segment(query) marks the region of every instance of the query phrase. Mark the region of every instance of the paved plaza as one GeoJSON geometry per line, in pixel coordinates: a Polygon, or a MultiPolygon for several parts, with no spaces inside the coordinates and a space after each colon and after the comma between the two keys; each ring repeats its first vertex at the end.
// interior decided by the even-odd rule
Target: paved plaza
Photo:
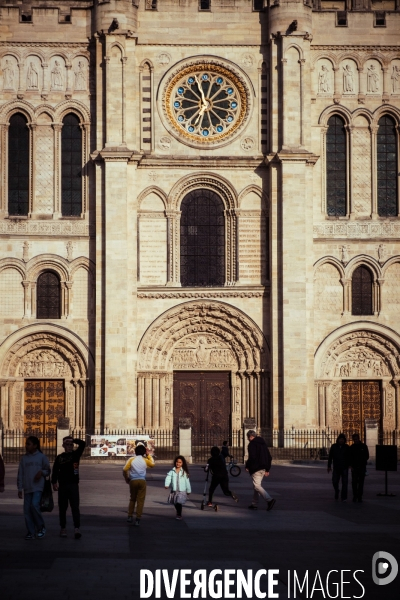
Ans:
{"type": "MultiPolygon", "coordinates": [[[[17,464],[6,465],[6,490],[0,497],[0,555],[1,567],[0,600],[98,599],[119,600],[140,598],[140,569],[193,569],[243,569],[279,569],[279,584],[273,588],[280,598],[331,598],[362,597],[368,599],[394,600],[399,597],[400,574],[392,584],[378,586],[372,582],[372,556],[379,551],[389,552],[400,562],[400,473],[389,473],[389,490],[397,497],[379,497],[376,493],[384,491],[384,474],[370,467],[365,484],[365,498],[362,504],[352,503],[351,491],[347,503],[335,501],[330,475],[326,473],[326,463],[273,465],[270,476],[264,484],[277,503],[270,513],[261,505],[258,511],[247,510],[252,497],[250,479],[244,469],[238,478],[230,478],[231,489],[239,496],[239,504],[223,496],[218,488],[214,499],[219,503],[219,512],[200,510],[205,475],[199,465],[191,467],[192,494],[183,511],[184,521],[176,521],[173,507],[166,504],[167,492],[164,488],[164,477],[170,465],[159,464],[149,473],[146,504],[140,528],[127,523],[128,488],[121,475],[122,463],[94,464],[82,463],[81,468],[81,484],[82,540],[74,540],[72,522],[68,513],[68,539],[59,538],[58,509],[45,516],[47,533],[43,540],[24,541],[25,529],[22,513],[22,501],[17,498],[16,480],[17,464]],[[294,570],[302,584],[308,570],[308,584],[294,596],[293,588],[288,589],[288,570],[293,583],[294,570]],[[327,593],[327,573],[332,570],[338,570],[329,576],[327,593]],[[341,580],[351,582],[335,586],[341,580]]],[[[261,589],[267,592],[267,576],[261,577],[261,589]]],[[[173,597],[182,598],[178,588],[173,597]]]]}

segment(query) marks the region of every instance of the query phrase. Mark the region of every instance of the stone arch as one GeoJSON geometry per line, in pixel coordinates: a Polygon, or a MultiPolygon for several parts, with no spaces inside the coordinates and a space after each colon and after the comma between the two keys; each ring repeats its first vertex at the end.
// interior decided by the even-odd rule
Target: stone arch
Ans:
{"type": "Polygon", "coordinates": [[[327,127],[328,121],[331,116],[336,115],[341,116],[344,120],[346,125],[351,124],[352,118],[352,113],[348,108],[343,106],[332,105],[324,109],[320,115],[319,120],[319,124],[327,127]]]}
{"type": "Polygon", "coordinates": [[[373,257],[366,255],[358,255],[350,260],[346,265],[345,274],[345,278],[351,279],[353,275],[355,270],[360,266],[365,266],[371,270],[373,277],[374,282],[382,276],[380,264],[373,257]]]}
{"type": "Polygon", "coordinates": [[[14,100],[4,104],[1,108],[0,113],[0,124],[9,124],[9,121],[12,115],[16,113],[22,113],[26,118],[29,124],[35,122],[35,114],[34,107],[29,103],[25,101],[21,100],[14,100]]]}
{"type": "Polygon", "coordinates": [[[360,116],[366,118],[364,119],[368,122],[368,126],[372,124],[373,117],[371,112],[368,108],[364,107],[363,107],[356,109],[352,114],[352,124],[355,124],[356,119],[360,116]]]}
{"type": "Polygon", "coordinates": [[[0,260],[0,272],[5,269],[12,268],[16,270],[21,274],[22,280],[25,280],[26,276],[26,268],[25,264],[21,259],[15,258],[9,257],[11,258],[5,258],[0,260]]]}
{"type": "Polygon", "coordinates": [[[148,68],[150,72],[154,71],[154,66],[151,60],[146,58],[147,59],[142,60],[139,66],[139,70],[142,72],[144,68],[148,68]]]}
{"type": "Polygon", "coordinates": [[[175,210],[179,210],[180,204],[184,197],[191,191],[195,189],[204,188],[210,189],[219,195],[223,201],[226,209],[233,209],[238,207],[237,194],[235,190],[229,181],[220,175],[210,172],[191,174],[180,179],[172,188],[168,196],[168,204],[170,209],[175,210]]]}
{"type": "Polygon", "coordinates": [[[261,209],[268,209],[269,205],[269,199],[267,193],[262,190],[259,186],[252,184],[245,187],[238,195],[237,202],[239,207],[241,207],[242,201],[249,193],[253,192],[260,197],[261,205],[261,209]]]}
{"type": "Polygon", "coordinates": [[[83,103],[76,100],[68,100],[60,103],[56,106],[54,110],[55,114],[55,121],[61,123],[66,114],[72,112],[76,114],[79,118],[82,124],[90,124],[90,113],[87,108],[83,103]]]}
{"type": "Polygon", "coordinates": [[[400,110],[396,107],[389,105],[382,105],[375,110],[372,116],[373,118],[373,122],[372,124],[377,126],[380,118],[383,116],[387,115],[393,118],[398,126],[400,125],[400,110]]]}
{"type": "MultiPolygon", "coordinates": [[[[155,320],[143,335],[138,348],[138,402],[137,411],[138,425],[161,427],[165,426],[166,415],[157,422],[146,417],[145,406],[153,401],[148,397],[149,391],[144,380],[156,376],[162,379],[161,394],[166,394],[165,389],[171,390],[173,372],[181,370],[188,371],[194,370],[230,371],[234,399],[232,396],[232,422],[240,428],[243,417],[251,416],[256,417],[258,424],[269,424],[268,409],[270,356],[267,342],[258,326],[240,310],[222,302],[212,301],[192,301],[183,303],[168,310],[155,320]]],[[[172,416],[173,406],[169,408],[172,416]]]]}
{"type": "Polygon", "coordinates": [[[27,265],[27,280],[35,281],[41,272],[47,270],[52,270],[57,273],[62,281],[69,281],[70,278],[69,267],[67,260],[59,256],[50,254],[42,254],[44,255],[39,255],[30,260],[27,265]]]}
{"type": "Polygon", "coordinates": [[[86,257],[81,256],[73,260],[70,264],[70,278],[73,279],[74,274],[79,268],[83,268],[87,270],[89,274],[91,281],[94,282],[95,272],[95,266],[93,262],[86,257]]]}
{"type": "Polygon", "coordinates": [[[141,209],[141,205],[145,198],[151,194],[153,193],[157,195],[160,199],[164,205],[164,209],[166,209],[167,205],[167,196],[165,192],[160,188],[157,186],[149,186],[139,194],[138,199],[138,206],[139,210],[141,209]]]}
{"type": "Polygon", "coordinates": [[[343,265],[340,260],[339,261],[336,257],[330,256],[325,256],[318,260],[314,265],[314,270],[315,274],[317,271],[322,265],[326,264],[330,264],[335,267],[338,271],[341,278],[344,277],[344,270],[343,265]]]}
{"type": "Polygon", "coordinates": [[[26,326],[11,334],[0,346],[0,376],[2,380],[2,400],[6,398],[9,409],[2,404],[2,416],[9,428],[23,428],[24,402],[24,382],[31,379],[52,380],[63,380],[65,388],[65,416],[70,417],[70,427],[83,427],[92,425],[94,416],[93,391],[94,361],[89,349],[77,335],[61,326],[45,323],[26,326]]]}
{"type": "Polygon", "coordinates": [[[225,211],[225,285],[234,285],[237,279],[237,215],[235,209],[238,208],[237,193],[228,180],[211,172],[206,172],[197,174],[190,174],[180,179],[173,187],[168,197],[168,206],[167,213],[172,251],[169,256],[169,276],[172,285],[180,285],[180,230],[179,223],[181,202],[187,194],[196,189],[208,189],[219,195],[224,205],[225,211]]]}
{"type": "Polygon", "coordinates": [[[315,369],[316,388],[318,396],[316,401],[319,406],[319,415],[326,414],[326,422],[321,422],[321,417],[319,425],[328,425],[338,429],[342,426],[341,407],[342,379],[355,380],[381,380],[382,391],[383,429],[394,429],[399,422],[400,339],[400,335],[390,328],[379,324],[366,321],[359,321],[340,327],[328,335],[316,350],[314,363],[315,369]],[[321,394],[321,388],[326,391],[321,394]]]}
{"type": "Polygon", "coordinates": [[[294,42],[290,42],[285,49],[284,54],[285,58],[286,57],[289,50],[293,48],[297,51],[299,56],[299,60],[303,60],[304,58],[304,52],[301,46],[297,44],[294,42]]]}

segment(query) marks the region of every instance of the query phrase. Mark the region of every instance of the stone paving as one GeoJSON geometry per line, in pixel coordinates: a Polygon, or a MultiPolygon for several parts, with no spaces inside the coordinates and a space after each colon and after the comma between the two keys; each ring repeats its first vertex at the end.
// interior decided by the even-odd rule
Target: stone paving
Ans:
{"type": "MultiPolygon", "coordinates": [[[[66,540],[59,537],[57,508],[45,517],[47,533],[43,540],[24,541],[25,530],[22,513],[22,501],[17,498],[16,483],[17,465],[6,465],[6,490],[0,497],[0,600],[32,600],[101,598],[111,600],[140,598],[140,570],[173,569],[243,569],[279,569],[279,584],[272,589],[282,598],[364,597],[368,600],[391,600],[400,596],[400,574],[392,584],[378,586],[372,582],[372,556],[378,551],[390,552],[400,564],[400,478],[398,473],[389,473],[389,492],[396,493],[396,497],[379,497],[376,493],[384,491],[384,474],[370,467],[365,484],[365,498],[362,504],[352,503],[351,492],[347,503],[334,500],[330,477],[326,471],[326,464],[292,464],[274,466],[264,485],[276,500],[275,508],[268,513],[261,504],[258,511],[247,510],[252,496],[250,479],[244,469],[238,478],[230,478],[231,487],[239,497],[238,505],[217,490],[215,497],[220,511],[200,510],[205,475],[200,466],[191,467],[192,494],[184,509],[184,521],[176,521],[173,507],[166,504],[167,492],[162,485],[169,465],[158,465],[149,473],[146,505],[140,528],[127,524],[128,489],[121,476],[121,464],[81,464],[81,484],[82,540],[74,541],[71,519],[68,515],[69,536],[66,540]],[[302,584],[307,572],[309,583],[294,595],[293,586],[294,571],[302,584]],[[334,586],[341,578],[344,582],[341,589],[334,586]],[[332,574],[326,583],[327,572],[338,570],[332,574]],[[290,585],[288,589],[288,570],[290,574],[290,585]]],[[[262,576],[261,587],[268,595],[267,576],[262,576]]],[[[183,598],[178,588],[171,597],[183,598]]],[[[161,598],[167,598],[162,587],[161,598]]]]}

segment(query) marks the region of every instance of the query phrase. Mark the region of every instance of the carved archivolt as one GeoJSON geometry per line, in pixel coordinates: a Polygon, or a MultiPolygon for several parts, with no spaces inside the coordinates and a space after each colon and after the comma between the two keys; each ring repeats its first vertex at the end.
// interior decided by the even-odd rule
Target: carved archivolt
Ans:
{"type": "Polygon", "coordinates": [[[37,332],[23,337],[11,346],[3,358],[1,365],[1,377],[30,378],[47,378],[86,379],[88,375],[88,367],[86,361],[75,345],[65,337],[47,332],[37,332]]]}
{"type": "Polygon", "coordinates": [[[388,328],[369,323],[363,323],[361,328],[360,323],[352,325],[353,331],[342,331],[350,326],[343,327],[329,336],[317,350],[315,360],[316,378],[325,380],[355,378],[383,378],[392,379],[400,376],[400,336],[388,328]]]}
{"type": "Polygon", "coordinates": [[[228,180],[215,173],[208,172],[197,174],[191,174],[178,181],[173,187],[168,198],[168,205],[171,210],[178,210],[181,202],[186,194],[195,189],[204,188],[209,189],[215,192],[221,197],[224,202],[226,210],[238,208],[237,195],[235,190],[228,180]]]}
{"type": "Polygon", "coordinates": [[[172,371],[176,369],[202,369],[206,368],[251,371],[269,368],[269,351],[261,331],[247,316],[237,309],[220,302],[188,302],[180,305],[166,312],[153,323],[142,338],[139,348],[139,370],[157,370],[172,371]]]}

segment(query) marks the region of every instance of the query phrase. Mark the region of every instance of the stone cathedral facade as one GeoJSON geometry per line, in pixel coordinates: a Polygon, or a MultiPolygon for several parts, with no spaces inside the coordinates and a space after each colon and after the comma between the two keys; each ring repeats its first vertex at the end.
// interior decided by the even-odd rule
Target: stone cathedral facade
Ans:
{"type": "Polygon", "coordinates": [[[400,0],[132,0],[73,0],[17,3],[0,1],[0,410],[5,428],[40,429],[51,439],[58,417],[68,416],[72,427],[172,429],[180,416],[191,417],[194,429],[221,431],[240,428],[245,418],[253,417],[260,428],[312,427],[362,430],[365,418],[375,418],[383,430],[400,429],[400,215],[399,192],[400,72],[400,0]]]}

